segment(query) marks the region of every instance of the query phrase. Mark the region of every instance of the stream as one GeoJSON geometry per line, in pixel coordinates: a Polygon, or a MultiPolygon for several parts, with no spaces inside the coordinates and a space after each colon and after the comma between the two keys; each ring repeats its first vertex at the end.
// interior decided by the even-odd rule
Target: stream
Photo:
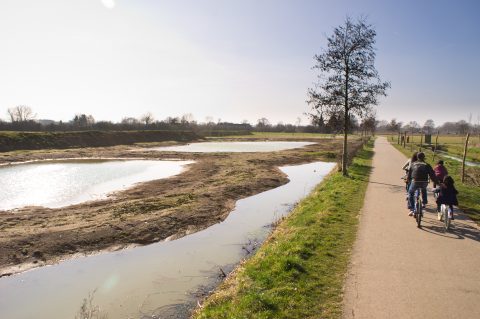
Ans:
{"type": "Polygon", "coordinates": [[[308,164],[281,168],[291,181],[285,185],[238,201],[235,208],[225,220],[202,231],[174,240],[168,240],[154,244],[68,260],[56,265],[43,267],[0,279],[0,318],[34,319],[56,319],[75,318],[82,304],[82,300],[93,293],[91,302],[110,318],[187,318],[191,310],[204,293],[214,288],[220,281],[221,271],[228,273],[257,245],[264,241],[270,232],[272,223],[288,213],[296,203],[308,194],[334,167],[334,163],[315,162],[308,164]]]}

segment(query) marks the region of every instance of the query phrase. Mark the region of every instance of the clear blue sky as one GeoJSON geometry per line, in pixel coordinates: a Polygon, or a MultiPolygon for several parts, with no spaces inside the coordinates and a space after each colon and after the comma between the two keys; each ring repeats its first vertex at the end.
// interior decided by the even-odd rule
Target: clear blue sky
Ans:
{"type": "Polygon", "coordinates": [[[126,116],[138,116],[150,110],[158,120],[191,112],[197,121],[204,121],[206,117],[238,122],[245,120],[255,123],[258,118],[267,117],[273,124],[280,121],[293,123],[307,111],[306,92],[315,80],[313,56],[325,46],[327,35],[349,15],[354,18],[363,15],[377,28],[377,67],[382,78],[392,83],[388,98],[382,98],[377,110],[379,119],[415,120],[421,124],[430,117],[437,123],[467,119],[471,112],[474,124],[479,119],[480,53],[480,1],[381,1],[339,0],[335,1],[277,0],[178,0],[174,1],[120,0],[53,0],[47,1],[3,0],[0,5],[0,118],[6,119],[6,108],[20,104],[30,105],[39,118],[70,120],[75,113],[92,114],[96,119],[117,121],[126,116]]]}

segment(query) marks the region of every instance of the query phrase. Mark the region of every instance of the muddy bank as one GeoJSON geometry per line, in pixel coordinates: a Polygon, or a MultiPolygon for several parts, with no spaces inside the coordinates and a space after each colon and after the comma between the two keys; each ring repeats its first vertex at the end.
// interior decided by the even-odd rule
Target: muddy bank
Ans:
{"type": "Polygon", "coordinates": [[[101,147],[119,145],[130,145],[136,143],[171,141],[175,141],[188,142],[202,139],[199,135],[190,131],[75,131],[71,132],[0,132],[0,152],[19,150],[59,149],[90,147],[101,147]]]}
{"type": "Polygon", "coordinates": [[[306,163],[321,160],[334,161],[341,148],[341,141],[328,139],[322,140],[315,139],[316,144],[299,149],[270,153],[202,154],[180,153],[159,153],[136,147],[134,153],[126,146],[106,148],[4,153],[0,158],[0,162],[6,163],[49,158],[98,157],[165,159],[174,158],[195,160],[184,173],[171,178],[146,182],[102,200],[55,209],[50,209],[39,207],[29,207],[13,212],[0,212],[0,274],[13,273],[23,269],[52,263],[79,254],[85,254],[108,249],[117,249],[136,244],[147,244],[170,238],[180,237],[205,228],[226,218],[237,200],[281,185],[289,181],[277,167],[286,165],[306,163]]]}

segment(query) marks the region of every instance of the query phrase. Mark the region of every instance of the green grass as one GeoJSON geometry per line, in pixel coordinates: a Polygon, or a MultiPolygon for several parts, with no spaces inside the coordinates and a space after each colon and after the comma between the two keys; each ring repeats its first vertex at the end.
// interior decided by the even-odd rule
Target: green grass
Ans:
{"type": "Polygon", "coordinates": [[[343,177],[339,172],[331,173],[309,196],[299,203],[290,216],[280,223],[272,235],[254,256],[237,269],[205,303],[203,308],[198,310],[193,318],[340,318],[342,311],[342,289],[352,246],[355,239],[358,222],[358,214],[363,204],[373,153],[370,145],[365,149],[360,151],[350,167],[350,177],[343,177]]]}
{"type": "MultiPolygon", "coordinates": [[[[233,138],[266,138],[264,139],[273,138],[277,139],[282,138],[306,138],[310,139],[319,138],[319,139],[330,138],[342,139],[344,135],[340,134],[331,135],[333,134],[308,133],[296,133],[274,132],[253,132],[248,135],[241,135],[227,136],[233,138]]],[[[354,135],[349,135],[349,138],[353,138],[355,139],[360,137],[360,135],[352,134],[354,135]]],[[[217,137],[207,137],[210,139],[214,139],[217,137]]]]}
{"type": "MultiPolygon", "coordinates": [[[[446,167],[449,173],[455,180],[455,186],[459,192],[458,198],[459,204],[459,208],[463,210],[468,216],[478,224],[480,224],[480,187],[476,186],[471,183],[461,183],[461,163],[457,161],[442,157],[441,155],[437,154],[435,160],[443,159],[446,167]]],[[[408,157],[410,157],[412,153],[409,147],[404,148],[395,142],[391,144],[408,157]]],[[[426,155],[426,161],[432,164],[433,152],[427,149],[421,149],[426,155]]],[[[480,168],[468,167],[467,169],[469,173],[480,177],[480,168]]]]}
{"type": "MultiPolygon", "coordinates": [[[[454,156],[463,157],[464,148],[465,140],[466,136],[450,135],[439,135],[438,141],[438,146],[440,150],[445,151],[449,153],[454,156]]],[[[480,135],[471,134],[469,140],[467,156],[467,160],[476,161],[480,161],[480,135]]],[[[413,135],[409,137],[409,143],[407,143],[407,149],[417,149],[420,145],[421,139],[421,135],[413,135]]],[[[388,141],[396,143],[398,139],[398,135],[388,135],[388,141]]],[[[436,136],[432,134],[432,140],[431,138],[432,145],[434,145],[436,136]]],[[[426,146],[425,144],[422,146],[426,146]]]]}

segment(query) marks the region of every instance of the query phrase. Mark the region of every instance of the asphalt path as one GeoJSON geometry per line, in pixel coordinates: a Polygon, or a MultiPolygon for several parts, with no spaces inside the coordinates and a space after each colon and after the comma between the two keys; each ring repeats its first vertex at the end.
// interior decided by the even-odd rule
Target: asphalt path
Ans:
{"type": "Polygon", "coordinates": [[[378,137],[375,142],[372,172],[367,190],[364,206],[361,213],[359,230],[347,276],[344,294],[343,318],[480,318],[480,228],[466,216],[460,213],[456,215],[449,231],[444,230],[443,223],[437,220],[436,207],[432,193],[429,191],[427,208],[422,221],[422,228],[418,229],[413,218],[408,216],[406,205],[404,184],[401,179],[402,173],[401,169],[407,158],[387,142],[386,138],[378,137]]]}

